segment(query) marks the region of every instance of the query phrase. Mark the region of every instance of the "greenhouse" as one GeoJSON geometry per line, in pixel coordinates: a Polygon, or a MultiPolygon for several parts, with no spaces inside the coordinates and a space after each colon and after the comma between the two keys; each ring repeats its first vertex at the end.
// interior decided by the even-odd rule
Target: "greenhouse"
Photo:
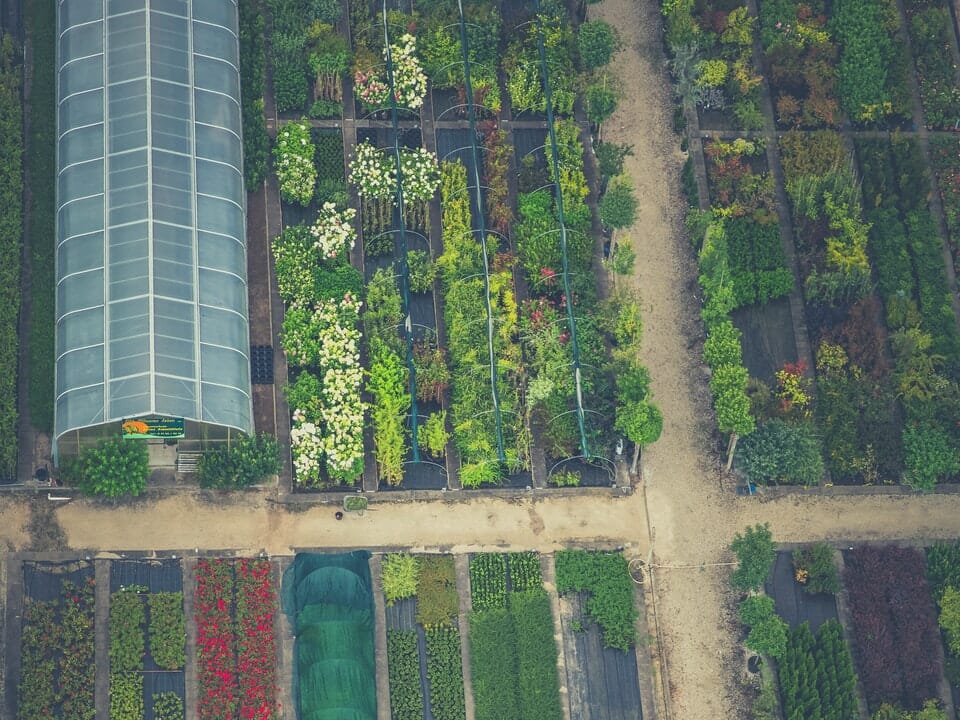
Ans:
{"type": "Polygon", "coordinates": [[[245,236],[245,213],[239,95],[237,8],[235,0],[60,0],[58,63],[57,299],[55,452],[70,454],[99,437],[119,434],[122,421],[173,417],[188,440],[214,441],[252,430],[245,236]]]}

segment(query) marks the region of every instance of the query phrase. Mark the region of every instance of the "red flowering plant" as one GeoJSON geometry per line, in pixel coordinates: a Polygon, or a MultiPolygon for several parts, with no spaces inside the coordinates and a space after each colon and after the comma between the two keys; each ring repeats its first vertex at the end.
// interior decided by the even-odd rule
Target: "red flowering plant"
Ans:
{"type": "Polygon", "coordinates": [[[236,621],[238,659],[237,676],[240,692],[240,717],[246,720],[268,720],[276,716],[277,702],[276,675],[276,653],[274,625],[277,600],[270,561],[242,559],[236,565],[237,574],[236,621]]]}
{"type": "Polygon", "coordinates": [[[222,559],[208,560],[200,559],[196,569],[197,588],[195,603],[195,614],[198,632],[197,638],[199,698],[199,719],[204,720],[234,720],[238,704],[236,669],[236,645],[232,617],[232,605],[235,581],[232,564],[222,559]]]}

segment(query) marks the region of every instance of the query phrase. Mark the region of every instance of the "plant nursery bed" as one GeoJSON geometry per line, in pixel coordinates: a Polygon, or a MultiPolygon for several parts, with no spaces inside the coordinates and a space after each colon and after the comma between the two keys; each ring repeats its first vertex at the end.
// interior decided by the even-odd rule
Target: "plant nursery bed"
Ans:
{"type": "Polygon", "coordinates": [[[53,717],[69,717],[81,720],[92,720],[95,712],[94,695],[95,674],[94,599],[94,568],[92,563],[79,561],[70,563],[25,563],[23,567],[24,606],[22,613],[19,690],[16,702],[19,720],[41,720],[53,717]]]}
{"type": "Polygon", "coordinates": [[[776,373],[787,363],[794,363],[797,359],[797,351],[788,296],[784,296],[770,301],[763,305],[751,305],[740,308],[731,313],[731,320],[742,333],[743,357],[744,365],[752,377],[758,378],[771,385],[776,383],[776,373]]]}
{"type": "Polygon", "coordinates": [[[829,620],[837,620],[838,616],[835,596],[828,594],[810,594],[805,592],[802,585],[796,582],[792,562],[792,552],[778,552],[769,580],[765,585],[765,592],[774,598],[777,612],[793,629],[804,622],[808,623],[811,631],[816,632],[819,627],[829,620]]]}
{"type": "Polygon", "coordinates": [[[635,650],[625,652],[618,649],[604,647],[601,630],[596,623],[584,621],[583,594],[571,594],[560,597],[561,617],[567,686],[569,694],[571,717],[583,720],[643,720],[635,650]]]}

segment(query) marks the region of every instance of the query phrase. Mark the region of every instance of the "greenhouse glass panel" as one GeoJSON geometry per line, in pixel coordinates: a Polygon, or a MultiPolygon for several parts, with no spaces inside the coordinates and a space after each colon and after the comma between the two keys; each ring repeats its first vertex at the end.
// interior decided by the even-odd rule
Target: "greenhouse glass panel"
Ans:
{"type": "Polygon", "coordinates": [[[103,129],[103,122],[69,131],[60,139],[60,165],[64,170],[73,164],[93,159],[102,159],[104,146],[103,129]]]}
{"type": "Polygon", "coordinates": [[[71,315],[69,322],[61,322],[58,326],[58,347],[63,352],[104,343],[103,307],[97,307],[79,311],[71,315]]]}
{"type": "Polygon", "coordinates": [[[97,268],[103,268],[103,232],[96,232],[85,235],[73,237],[59,244],[58,249],[58,266],[62,277],[97,268]]]}
{"type": "Polygon", "coordinates": [[[223,103],[223,96],[218,93],[197,89],[195,93],[196,113],[196,121],[202,123],[230,130],[239,135],[240,131],[240,125],[239,108],[231,103],[223,103]]]}
{"type": "MultiPolygon", "coordinates": [[[[61,35],[60,42],[60,56],[63,62],[95,55],[103,52],[103,30],[101,21],[94,23],[75,25],[61,35]]],[[[83,4],[74,2],[73,4],[83,4]]]]}
{"type": "Polygon", "coordinates": [[[96,424],[149,414],[184,417],[192,429],[222,425],[252,432],[245,242],[245,196],[242,173],[236,0],[61,0],[59,14],[58,152],[57,373],[56,437],[96,424]]]}
{"type": "Polygon", "coordinates": [[[83,388],[70,391],[58,396],[55,410],[58,426],[70,429],[79,429],[103,422],[104,416],[104,392],[102,384],[91,387],[83,388]]]}
{"type": "Polygon", "coordinates": [[[234,30],[236,27],[236,16],[233,7],[234,3],[226,3],[215,0],[194,0],[193,7],[193,16],[195,20],[200,20],[234,30]]]}
{"type": "Polygon", "coordinates": [[[61,69],[59,77],[61,95],[65,98],[75,94],[103,87],[103,65],[102,58],[99,54],[94,56],[78,59],[68,64],[61,69]]]}
{"type": "Polygon", "coordinates": [[[59,109],[59,119],[61,131],[71,128],[84,126],[103,121],[103,90],[99,88],[87,92],[76,94],[62,100],[59,109]]]}
{"type": "Polygon", "coordinates": [[[103,304],[103,273],[102,269],[98,269],[63,277],[58,284],[57,303],[58,309],[65,314],[103,304]]]}
{"type": "Polygon", "coordinates": [[[246,263],[246,255],[243,247],[235,238],[224,235],[200,231],[198,235],[199,261],[200,265],[208,267],[218,265],[224,271],[234,273],[242,277],[245,273],[246,263]]]}
{"type": "Polygon", "coordinates": [[[67,352],[58,359],[59,371],[57,377],[57,389],[58,395],[70,389],[103,383],[103,345],[92,346],[67,352]]]}
{"type": "Polygon", "coordinates": [[[198,88],[219,92],[239,101],[239,77],[237,70],[236,63],[230,65],[228,62],[196,54],[197,49],[195,45],[195,83],[198,88]]]}
{"type": "Polygon", "coordinates": [[[69,1],[60,3],[60,15],[59,20],[61,28],[77,26],[91,21],[102,20],[103,14],[103,7],[102,0],[84,0],[84,2],[71,2],[69,1]]]}
{"type": "Polygon", "coordinates": [[[198,225],[201,229],[219,233],[233,237],[240,237],[242,232],[243,214],[236,200],[227,200],[206,195],[197,195],[198,225]]]}

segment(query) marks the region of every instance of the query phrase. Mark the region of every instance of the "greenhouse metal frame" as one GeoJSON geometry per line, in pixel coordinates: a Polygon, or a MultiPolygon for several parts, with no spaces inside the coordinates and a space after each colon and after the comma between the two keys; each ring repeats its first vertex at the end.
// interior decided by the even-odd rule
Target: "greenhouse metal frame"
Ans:
{"type": "Polygon", "coordinates": [[[252,432],[247,280],[237,9],[236,0],[60,0],[58,5],[57,298],[55,445],[67,453],[131,418],[160,415],[186,418],[188,436],[229,437],[230,431],[252,432]]]}

